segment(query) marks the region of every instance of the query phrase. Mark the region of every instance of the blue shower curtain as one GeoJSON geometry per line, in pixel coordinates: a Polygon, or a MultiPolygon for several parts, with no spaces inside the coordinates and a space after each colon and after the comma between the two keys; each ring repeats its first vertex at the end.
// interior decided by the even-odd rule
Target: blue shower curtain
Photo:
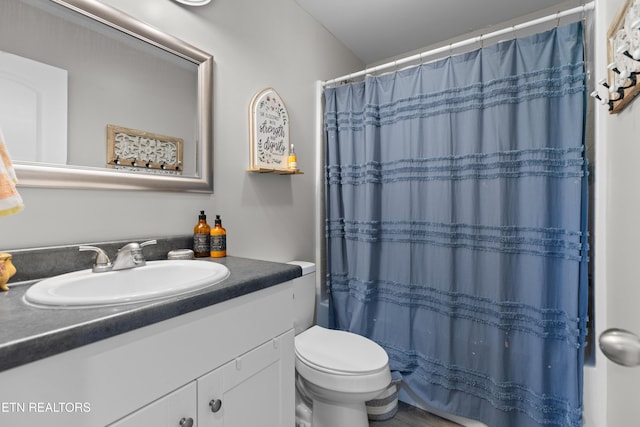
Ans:
{"type": "Polygon", "coordinates": [[[327,274],[332,327],[365,335],[382,345],[390,356],[391,369],[400,373],[406,386],[422,400],[440,410],[481,421],[492,427],[581,426],[583,357],[586,331],[587,286],[585,118],[585,78],[581,22],[531,36],[488,46],[475,51],[358,82],[325,89],[327,274]]]}

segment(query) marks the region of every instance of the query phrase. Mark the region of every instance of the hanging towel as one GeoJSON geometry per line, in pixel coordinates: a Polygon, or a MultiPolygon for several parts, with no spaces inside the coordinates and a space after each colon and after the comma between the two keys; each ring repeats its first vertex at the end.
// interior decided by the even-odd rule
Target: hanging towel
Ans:
{"type": "Polygon", "coordinates": [[[369,421],[385,421],[394,417],[398,410],[398,391],[402,378],[399,372],[393,370],[392,375],[392,379],[390,384],[385,391],[384,391],[374,399],[366,402],[366,407],[369,421]]]}
{"type": "Polygon", "coordinates": [[[15,186],[17,179],[13,165],[5,144],[4,136],[0,128],[0,212],[0,216],[4,216],[16,213],[22,210],[23,206],[23,201],[15,186]]]}

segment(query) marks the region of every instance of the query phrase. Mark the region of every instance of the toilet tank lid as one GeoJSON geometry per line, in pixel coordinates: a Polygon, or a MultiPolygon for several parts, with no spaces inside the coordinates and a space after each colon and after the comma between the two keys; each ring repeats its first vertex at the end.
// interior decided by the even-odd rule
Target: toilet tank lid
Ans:
{"type": "Polygon", "coordinates": [[[315,264],[310,262],[302,261],[289,261],[291,262],[287,262],[287,264],[296,265],[300,266],[302,269],[302,276],[315,272],[315,264]]]}

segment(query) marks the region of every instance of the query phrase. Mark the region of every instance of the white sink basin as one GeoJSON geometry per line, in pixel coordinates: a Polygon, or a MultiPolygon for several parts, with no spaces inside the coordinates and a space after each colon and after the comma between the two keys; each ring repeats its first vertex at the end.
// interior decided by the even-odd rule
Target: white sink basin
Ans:
{"type": "Polygon", "coordinates": [[[226,266],[214,262],[199,260],[164,260],[164,261],[148,261],[145,266],[124,270],[95,273],[89,269],[60,275],[43,280],[30,287],[25,294],[26,301],[37,305],[76,307],[118,305],[152,300],[179,295],[198,290],[220,283],[228,277],[230,273],[226,266]]]}

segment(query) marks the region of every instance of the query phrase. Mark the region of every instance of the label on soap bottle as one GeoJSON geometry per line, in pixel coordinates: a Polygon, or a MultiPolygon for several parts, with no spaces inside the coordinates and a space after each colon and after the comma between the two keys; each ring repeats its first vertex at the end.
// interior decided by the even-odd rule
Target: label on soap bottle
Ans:
{"type": "Polygon", "coordinates": [[[297,159],[296,155],[291,155],[289,156],[288,157],[288,168],[291,169],[297,169],[297,159]]]}
{"type": "Polygon", "coordinates": [[[193,249],[195,253],[205,252],[207,253],[210,251],[209,246],[209,234],[194,234],[193,239],[193,249]]]}
{"type": "Polygon", "coordinates": [[[212,252],[217,251],[226,251],[226,235],[212,235],[210,241],[210,245],[211,245],[210,249],[212,252]]]}

